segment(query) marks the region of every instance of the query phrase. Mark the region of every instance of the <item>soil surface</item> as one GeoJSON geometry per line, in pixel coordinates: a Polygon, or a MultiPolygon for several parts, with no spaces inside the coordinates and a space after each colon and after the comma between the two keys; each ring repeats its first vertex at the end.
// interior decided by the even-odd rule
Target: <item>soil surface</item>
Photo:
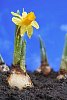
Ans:
{"type": "Polygon", "coordinates": [[[0,100],[67,100],[67,79],[58,80],[56,79],[57,75],[57,73],[52,71],[50,75],[48,77],[44,76],[41,72],[40,74],[36,72],[30,73],[32,72],[28,72],[28,74],[29,74],[34,85],[35,86],[31,88],[27,87],[28,88],[21,90],[23,91],[19,91],[17,88],[13,89],[8,85],[7,80],[6,80],[8,75],[10,74],[5,72],[4,73],[0,73],[0,100]]]}

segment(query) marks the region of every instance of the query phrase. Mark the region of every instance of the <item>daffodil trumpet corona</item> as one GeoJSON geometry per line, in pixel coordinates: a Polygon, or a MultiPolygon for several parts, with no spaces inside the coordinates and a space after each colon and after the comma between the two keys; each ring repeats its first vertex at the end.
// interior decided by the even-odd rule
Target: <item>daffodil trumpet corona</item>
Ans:
{"type": "Polygon", "coordinates": [[[51,69],[51,68],[48,63],[47,59],[46,52],[43,41],[42,40],[40,36],[39,37],[40,47],[41,59],[41,65],[37,70],[37,72],[43,72],[43,74],[47,76],[49,73],[50,75],[51,69]]]}
{"type": "Polygon", "coordinates": [[[34,12],[31,12],[27,14],[28,13],[23,10],[23,12],[21,16],[20,17],[20,13],[18,10],[17,13],[11,12],[11,13],[14,17],[13,16],[12,20],[15,24],[16,26],[15,37],[14,46],[14,50],[13,63],[10,76],[8,78],[8,82],[11,87],[16,87],[20,89],[20,90],[24,88],[25,87],[29,86],[32,87],[33,85],[33,84],[29,76],[26,71],[26,66],[25,68],[26,64],[25,62],[26,58],[26,42],[24,38],[23,40],[23,36],[24,36],[26,32],[27,34],[27,35],[30,39],[33,33],[33,28],[34,26],[37,30],[39,27],[39,26],[37,22],[35,20],[36,16],[35,16],[34,12]]]}
{"type": "Polygon", "coordinates": [[[65,36],[65,43],[62,56],[60,67],[59,75],[58,75],[57,79],[61,79],[66,77],[67,75],[67,33],[65,36]],[[61,76],[62,74],[62,78],[61,76]]]}

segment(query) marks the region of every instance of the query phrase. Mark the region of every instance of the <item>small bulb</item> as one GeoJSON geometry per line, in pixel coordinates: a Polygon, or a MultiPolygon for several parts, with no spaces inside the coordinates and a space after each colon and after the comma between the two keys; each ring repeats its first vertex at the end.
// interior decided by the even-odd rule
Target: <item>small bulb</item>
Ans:
{"type": "Polygon", "coordinates": [[[58,80],[63,79],[64,79],[64,75],[61,75],[61,74],[57,76],[57,78],[58,80]]]}
{"type": "Polygon", "coordinates": [[[42,70],[43,74],[47,75],[46,76],[50,74],[51,70],[50,66],[46,66],[45,69],[43,66],[42,70]]]}

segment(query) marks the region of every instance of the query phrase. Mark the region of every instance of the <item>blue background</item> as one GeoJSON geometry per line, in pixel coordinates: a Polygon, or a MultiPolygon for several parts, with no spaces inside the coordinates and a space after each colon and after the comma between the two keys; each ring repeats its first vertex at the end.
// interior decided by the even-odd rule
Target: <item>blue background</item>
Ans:
{"type": "Polygon", "coordinates": [[[27,43],[27,52],[26,59],[27,69],[32,71],[36,69],[36,68],[40,66],[40,51],[39,46],[38,35],[42,35],[41,36],[44,42],[46,49],[47,53],[48,61],[51,67],[56,71],[58,71],[60,66],[61,59],[64,45],[65,35],[67,31],[67,0],[1,0],[0,3],[0,52],[2,55],[5,61],[8,65],[12,65],[11,64],[13,60],[13,56],[14,42],[14,37],[15,25],[11,20],[12,18],[11,11],[17,12],[16,11],[19,9],[22,14],[22,9],[25,8],[25,11],[29,12],[31,11],[35,12],[36,17],[36,21],[38,22],[40,26],[39,30],[34,29],[34,32],[32,38],[29,40],[27,36],[25,36],[27,43]]]}

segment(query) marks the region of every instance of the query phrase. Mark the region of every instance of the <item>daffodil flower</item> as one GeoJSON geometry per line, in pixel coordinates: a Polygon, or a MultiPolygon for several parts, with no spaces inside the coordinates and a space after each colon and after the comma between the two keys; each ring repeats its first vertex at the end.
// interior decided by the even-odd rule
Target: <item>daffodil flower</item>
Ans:
{"type": "Polygon", "coordinates": [[[13,16],[12,20],[15,24],[19,26],[20,30],[20,34],[18,35],[24,36],[24,35],[26,31],[28,36],[30,39],[33,33],[33,28],[34,26],[37,30],[39,27],[39,26],[37,22],[35,21],[36,17],[34,13],[35,12],[31,12],[27,14],[27,12],[23,11],[22,16],[16,13],[12,12],[11,13],[14,17],[13,16]]]}

